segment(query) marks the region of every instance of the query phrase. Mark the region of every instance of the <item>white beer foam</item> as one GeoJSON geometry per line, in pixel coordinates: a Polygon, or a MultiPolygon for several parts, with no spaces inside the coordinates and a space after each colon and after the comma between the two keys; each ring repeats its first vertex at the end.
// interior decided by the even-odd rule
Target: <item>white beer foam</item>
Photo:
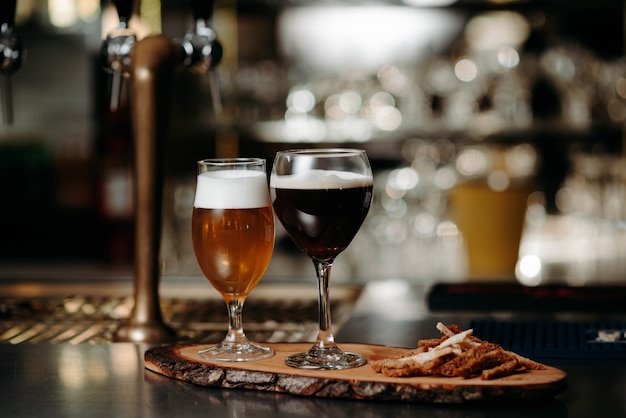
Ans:
{"type": "Polygon", "coordinates": [[[373,179],[371,175],[333,170],[326,170],[315,169],[304,172],[289,175],[277,175],[273,172],[270,179],[270,184],[271,188],[290,189],[308,190],[323,189],[335,189],[361,187],[372,185],[373,179]]]}
{"type": "Polygon", "coordinates": [[[197,177],[197,183],[194,207],[198,208],[215,209],[240,209],[266,207],[271,205],[265,173],[260,171],[228,170],[221,170],[201,173],[197,177]]]}

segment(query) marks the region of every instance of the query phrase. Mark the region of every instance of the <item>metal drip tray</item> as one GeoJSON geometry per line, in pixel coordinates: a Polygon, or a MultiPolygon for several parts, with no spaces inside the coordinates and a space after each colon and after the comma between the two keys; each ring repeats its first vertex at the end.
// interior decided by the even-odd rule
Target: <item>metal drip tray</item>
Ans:
{"type": "MultiPolygon", "coordinates": [[[[0,297],[0,343],[18,344],[23,343],[68,343],[72,344],[87,343],[94,344],[110,342],[116,329],[131,312],[134,304],[133,297],[126,294],[85,295],[81,293],[72,295],[34,296],[13,295],[0,297]]],[[[314,290],[305,290],[300,286],[282,285],[260,286],[247,300],[244,309],[244,330],[250,339],[269,342],[298,342],[313,341],[317,333],[317,298],[314,290]]],[[[161,296],[161,308],[165,322],[177,330],[181,343],[188,342],[212,343],[221,341],[226,334],[228,320],[225,302],[216,295],[200,298],[207,290],[186,290],[176,292],[160,292],[174,294],[161,296]]],[[[360,288],[333,288],[331,305],[333,326],[336,333],[348,318],[360,293],[360,288]]]]}

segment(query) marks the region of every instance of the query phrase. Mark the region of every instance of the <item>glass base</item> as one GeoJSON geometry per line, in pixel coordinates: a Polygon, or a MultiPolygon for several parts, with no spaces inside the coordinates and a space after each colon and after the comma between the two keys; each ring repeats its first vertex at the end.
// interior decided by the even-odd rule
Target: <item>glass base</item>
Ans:
{"type": "Polygon", "coordinates": [[[237,362],[253,361],[265,359],[272,357],[274,355],[274,351],[270,348],[261,346],[250,342],[251,343],[239,344],[222,343],[212,347],[203,349],[198,352],[201,358],[214,361],[237,362]]]}
{"type": "Polygon", "coordinates": [[[331,356],[312,356],[309,352],[305,352],[288,356],[285,360],[285,364],[293,368],[317,370],[337,370],[353,368],[361,366],[366,363],[366,359],[359,354],[348,352],[341,352],[340,354],[331,356]]]}

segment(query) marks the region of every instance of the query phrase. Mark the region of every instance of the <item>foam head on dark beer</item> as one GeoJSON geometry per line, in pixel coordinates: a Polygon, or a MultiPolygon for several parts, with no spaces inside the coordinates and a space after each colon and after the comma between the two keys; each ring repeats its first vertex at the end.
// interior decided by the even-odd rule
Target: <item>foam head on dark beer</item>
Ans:
{"type": "Polygon", "coordinates": [[[318,189],[337,189],[358,187],[362,187],[371,185],[373,180],[371,176],[358,173],[347,172],[331,170],[320,170],[314,169],[308,171],[287,175],[277,175],[273,173],[270,181],[271,187],[281,189],[315,190],[318,189]]]}

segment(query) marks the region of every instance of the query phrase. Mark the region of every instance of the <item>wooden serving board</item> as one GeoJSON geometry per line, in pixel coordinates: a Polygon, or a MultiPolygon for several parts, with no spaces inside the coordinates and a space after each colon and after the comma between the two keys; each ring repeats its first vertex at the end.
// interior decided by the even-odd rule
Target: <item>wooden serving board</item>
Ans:
{"type": "MultiPolygon", "coordinates": [[[[300,370],[285,365],[284,360],[288,355],[309,350],[311,343],[283,343],[275,344],[265,343],[274,349],[275,355],[268,359],[250,362],[215,362],[203,360],[197,351],[208,346],[199,344],[152,348],[146,351],[144,356],[146,368],[162,375],[206,387],[246,389],[279,392],[305,396],[385,401],[457,403],[510,400],[535,401],[552,397],[566,390],[566,372],[552,367],[542,370],[525,372],[502,378],[486,381],[478,377],[470,379],[430,376],[391,378],[375,372],[368,364],[357,368],[342,370],[300,370]]],[[[347,343],[339,345],[343,350],[360,353],[370,360],[386,358],[409,350],[403,348],[347,343]]]]}

